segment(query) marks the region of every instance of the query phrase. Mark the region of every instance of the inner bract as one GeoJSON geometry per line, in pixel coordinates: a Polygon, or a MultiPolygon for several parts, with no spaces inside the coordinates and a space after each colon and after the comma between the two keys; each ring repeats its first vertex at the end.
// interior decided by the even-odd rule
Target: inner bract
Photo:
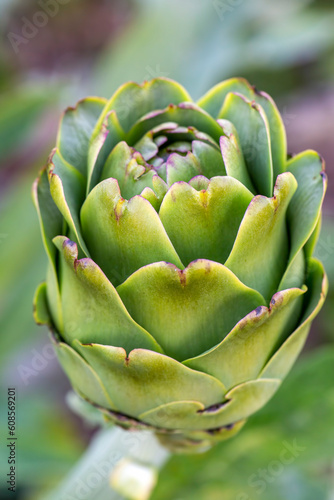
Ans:
{"type": "Polygon", "coordinates": [[[206,189],[209,179],[215,176],[225,176],[226,172],[219,145],[209,135],[194,128],[181,126],[173,122],[168,122],[159,125],[143,135],[138,141],[130,145],[125,142],[119,143],[113,150],[106,161],[101,180],[112,177],[118,180],[123,198],[129,198],[142,193],[146,187],[155,191],[157,186],[153,186],[153,177],[157,176],[169,187],[176,182],[183,181],[188,182],[193,179],[192,184],[196,189],[206,189]]]}

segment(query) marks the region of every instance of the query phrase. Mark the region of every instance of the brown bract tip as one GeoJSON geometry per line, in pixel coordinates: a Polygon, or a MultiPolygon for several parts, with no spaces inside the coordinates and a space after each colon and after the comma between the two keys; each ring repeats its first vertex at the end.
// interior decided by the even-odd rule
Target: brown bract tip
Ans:
{"type": "Polygon", "coordinates": [[[170,189],[170,193],[172,201],[174,202],[176,201],[176,197],[174,189],[170,189]]]}
{"type": "Polygon", "coordinates": [[[235,423],[231,423],[224,426],[211,429],[207,430],[206,429],[207,434],[211,435],[215,435],[220,433],[224,430],[232,430],[235,426],[236,425],[235,423]]]}
{"type": "Polygon", "coordinates": [[[207,274],[211,272],[211,265],[210,261],[207,261],[205,265],[205,274],[207,274]]]}
{"type": "Polygon", "coordinates": [[[51,341],[54,345],[58,345],[59,344],[61,340],[59,335],[56,331],[51,328],[49,330],[49,334],[51,341]]]}
{"type": "Polygon", "coordinates": [[[269,306],[269,313],[270,313],[275,305],[275,309],[276,308],[281,305],[284,301],[284,294],[283,296],[282,292],[276,292],[271,299],[269,306]]]}
{"type": "Polygon", "coordinates": [[[203,189],[199,192],[199,194],[200,200],[203,207],[203,208],[207,208],[208,204],[208,194],[207,190],[203,189]]]}
{"type": "Polygon", "coordinates": [[[121,197],[120,198],[117,203],[113,211],[115,216],[116,222],[120,222],[119,221],[123,213],[123,205],[125,201],[125,199],[121,197]]]}
{"type": "Polygon", "coordinates": [[[64,240],[63,244],[63,248],[67,247],[74,248],[76,245],[76,243],[68,238],[64,240]]]}
{"type": "Polygon", "coordinates": [[[49,156],[47,162],[49,166],[51,164],[53,166],[54,166],[53,162],[53,158],[54,156],[57,151],[57,147],[53,148],[49,156]]]}
{"type": "Polygon", "coordinates": [[[185,270],[179,270],[177,271],[179,276],[181,286],[185,286],[186,284],[186,274],[185,270]]]}
{"type": "Polygon", "coordinates": [[[224,406],[229,403],[230,400],[227,400],[220,403],[215,404],[203,409],[204,410],[198,410],[197,413],[214,413],[218,411],[224,406]]]}

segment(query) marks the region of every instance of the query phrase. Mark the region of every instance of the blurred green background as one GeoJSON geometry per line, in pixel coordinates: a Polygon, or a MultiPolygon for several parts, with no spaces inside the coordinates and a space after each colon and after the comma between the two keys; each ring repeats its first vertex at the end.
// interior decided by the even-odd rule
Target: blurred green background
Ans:
{"type": "Polygon", "coordinates": [[[330,0],[282,0],[278,2],[261,0],[0,0],[0,277],[0,404],[0,499],[36,500],[45,498],[45,493],[62,479],[85,449],[94,431],[71,412],[64,401],[69,386],[52,353],[46,330],[33,324],[31,303],[34,289],[44,276],[45,261],[36,215],[30,198],[30,185],[54,144],[58,119],[62,109],[88,94],[109,97],[118,85],[129,79],[140,82],[158,75],[178,79],[196,99],[219,80],[233,76],[245,76],[253,84],[271,94],[279,105],[288,133],[289,152],[295,153],[308,148],[316,149],[326,158],[329,186],[324,208],[324,222],[317,253],[326,267],[330,282],[329,296],[320,317],[316,321],[302,356],[279,392],[263,410],[253,417],[238,436],[203,455],[172,458],[162,474],[152,500],[309,500],[334,500],[334,148],[334,3],[330,0]],[[17,388],[18,450],[17,495],[8,492],[5,482],[7,452],[4,441],[7,435],[6,398],[8,385],[17,388]],[[289,464],[282,460],[286,449],[290,450],[289,464]]]}

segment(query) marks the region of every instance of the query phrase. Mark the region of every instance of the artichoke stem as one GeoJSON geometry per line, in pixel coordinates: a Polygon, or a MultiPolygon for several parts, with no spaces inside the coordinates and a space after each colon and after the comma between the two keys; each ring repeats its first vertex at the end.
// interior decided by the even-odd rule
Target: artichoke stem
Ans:
{"type": "Polygon", "coordinates": [[[100,431],[92,441],[87,451],[60,486],[48,496],[46,500],[92,500],[120,500],[124,499],[133,500],[148,500],[157,482],[158,472],[169,458],[170,454],[158,441],[154,434],[150,431],[126,431],[118,427],[108,427],[100,431]]]}

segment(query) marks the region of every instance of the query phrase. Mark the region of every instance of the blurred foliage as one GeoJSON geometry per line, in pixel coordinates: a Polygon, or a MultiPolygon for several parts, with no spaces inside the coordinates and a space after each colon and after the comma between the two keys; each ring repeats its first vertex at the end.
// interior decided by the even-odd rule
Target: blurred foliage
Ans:
{"type": "Polygon", "coordinates": [[[30,87],[19,88],[3,94],[0,99],[0,107],[1,111],[0,120],[0,168],[5,166],[5,161],[13,154],[17,154],[18,149],[21,150],[26,146],[28,141],[32,138],[35,131],[34,128],[38,126],[41,114],[56,101],[56,95],[46,86],[30,87]]]}
{"type": "MultiPolygon", "coordinates": [[[[2,445],[0,449],[0,469],[1,473],[0,490],[0,496],[2,500],[9,498],[20,498],[36,500],[37,490],[41,494],[57,483],[61,477],[65,476],[73,465],[80,457],[85,447],[73,422],[68,417],[68,412],[59,406],[55,398],[55,394],[49,391],[43,391],[43,398],[39,392],[29,390],[28,394],[18,390],[17,397],[17,479],[21,494],[16,496],[7,491],[4,479],[8,469],[7,461],[8,449],[2,445]]],[[[0,418],[0,433],[1,443],[7,442],[7,423],[5,418],[0,418]]],[[[3,386],[0,399],[3,408],[7,407],[6,397],[7,391],[3,386]]]]}
{"type": "MultiPolygon", "coordinates": [[[[332,0],[284,0],[277,2],[236,0],[142,0],[122,2],[118,0],[74,0],[29,42],[17,57],[8,41],[8,31],[20,30],[21,16],[34,14],[35,0],[0,0],[0,25],[2,43],[0,50],[0,143],[0,217],[0,314],[1,318],[0,359],[1,373],[0,398],[6,394],[5,384],[16,383],[19,387],[19,499],[34,500],[66,474],[82,452],[87,436],[83,434],[77,419],[64,406],[65,376],[51,363],[25,387],[19,372],[20,364],[31,366],[33,348],[45,345],[45,331],[33,324],[31,302],[35,287],[45,276],[45,259],[41,244],[37,219],[30,195],[31,184],[55,140],[52,124],[58,121],[60,108],[89,93],[110,96],[117,86],[129,79],[138,81],[164,75],[177,79],[186,86],[195,98],[221,79],[239,74],[285,103],[289,95],[320,94],[325,87],[333,88],[334,66],[334,7],[332,0]],[[45,118],[51,115],[51,127],[45,127],[45,118]]],[[[332,211],[325,217],[317,253],[324,263],[330,279],[329,297],[311,335],[313,350],[304,355],[271,403],[252,419],[238,436],[205,454],[191,457],[174,457],[163,472],[152,500],[230,500],[270,499],[329,500],[330,491],[334,492],[334,430],[333,426],[334,404],[333,381],[334,341],[334,220],[332,211]],[[258,478],[259,469],[268,469],[280,456],[285,442],[293,443],[294,439],[305,449],[277,475],[270,473],[262,495],[248,482],[258,478]],[[322,344],[326,346],[314,348],[314,344],[322,344]]],[[[6,404],[1,398],[0,423],[1,439],[6,435],[6,404]]],[[[323,133],[330,145],[332,141],[330,127],[323,133]]],[[[332,169],[334,154],[327,159],[328,167],[332,169]]],[[[6,489],[0,487],[0,497],[6,499],[6,489]]],[[[0,465],[6,459],[0,447],[0,465]]]]}
{"type": "Polygon", "coordinates": [[[168,1],[138,0],[138,13],[132,23],[97,63],[97,76],[93,89],[109,97],[112,90],[126,80],[142,81],[162,74],[181,81],[196,99],[214,83],[231,76],[240,75],[250,79],[255,85],[273,93],[275,97],[301,87],[313,87],[333,78],[334,72],[331,55],[334,48],[334,33],[332,28],[334,17],[333,5],[323,5],[305,0],[270,2],[265,0],[241,1],[215,0],[208,2],[202,0],[168,1]]]}
{"type": "Polygon", "coordinates": [[[16,70],[37,70],[61,73],[84,70],[87,78],[90,62],[106,43],[114,39],[127,21],[131,17],[132,7],[132,0],[70,0],[62,2],[57,0],[12,0],[7,6],[7,20],[6,25],[7,35],[3,49],[3,56],[16,70]],[[17,35],[26,37],[26,42],[16,38],[17,35]],[[27,36],[27,31],[32,34],[27,36]],[[46,20],[43,24],[43,16],[46,20]]]}
{"type": "Polygon", "coordinates": [[[31,170],[28,174],[23,175],[15,184],[11,186],[2,198],[0,206],[1,221],[0,248],[0,261],[7,264],[2,269],[0,282],[1,312],[1,330],[7,334],[1,334],[0,365],[4,367],[4,362],[12,350],[28,347],[37,332],[42,332],[34,323],[32,316],[32,298],[36,285],[45,278],[46,260],[41,249],[40,234],[35,209],[32,203],[30,194],[31,186],[36,173],[31,170]]]}

